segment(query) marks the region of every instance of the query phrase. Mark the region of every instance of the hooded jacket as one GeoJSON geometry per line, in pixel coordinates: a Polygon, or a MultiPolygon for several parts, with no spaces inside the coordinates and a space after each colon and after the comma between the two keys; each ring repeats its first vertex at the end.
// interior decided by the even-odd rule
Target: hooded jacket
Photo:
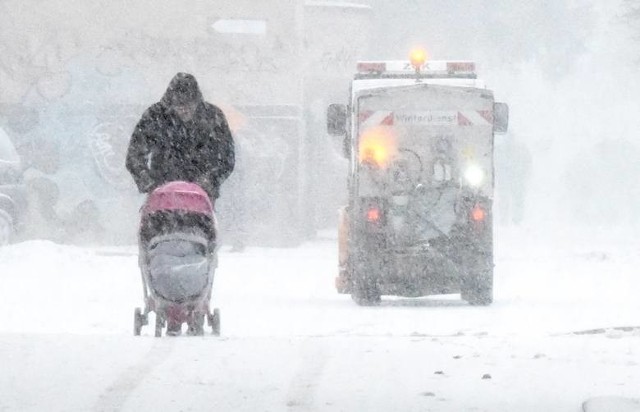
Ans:
{"type": "Polygon", "coordinates": [[[136,126],[131,138],[127,154],[126,165],[141,193],[147,193],[167,182],[179,180],[197,183],[208,193],[211,199],[216,199],[219,195],[220,184],[233,172],[235,161],[233,139],[226,119],[222,111],[217,107],[204,101],[196,79],[190,74],[178,73],[171,81],[162,99],[147,109],[136,126]],[[175,108],[186,103],[196,104],[195,112],[191,120],[183,121],[176,112],[175,108]]]}

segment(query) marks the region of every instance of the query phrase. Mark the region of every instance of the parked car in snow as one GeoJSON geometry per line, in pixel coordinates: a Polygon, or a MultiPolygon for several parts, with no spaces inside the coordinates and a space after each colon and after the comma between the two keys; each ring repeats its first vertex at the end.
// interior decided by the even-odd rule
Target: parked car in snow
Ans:
{"type": "Polygon", "coordinates": [[[6,132],[0,128],[0,245],[4,245],[8,243],[19,230],[22,224],[22,213],[26,208],[26,192],[22,176],[22,170],[21,161],[12,142],[6,132]]]}

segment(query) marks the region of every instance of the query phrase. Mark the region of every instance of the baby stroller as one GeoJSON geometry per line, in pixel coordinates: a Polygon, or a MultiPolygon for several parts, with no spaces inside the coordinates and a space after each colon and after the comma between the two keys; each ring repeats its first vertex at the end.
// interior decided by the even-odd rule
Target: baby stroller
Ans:
{"type": "Polygon", "coordinates": [[[145,304],[144,311],[137,307],[134,312],[134,335],[139,335],[143,326],[148,324],[148,312],[155,312],[155,336],[160,337],[166,325],[168,335],[177,335],[181,333],[183,323],[187,323],[189,335],[203,335],[205,316],[214,335],[220,335],[220,314],[218,309],[210,310],[210,304],[214,274],[217,264],[216,241],[216,222],[213,207],[206,192],[197,184],[177,181],[168,183],[154,190],[148,197],[141,211],[141,222],[139,230],[139,264],[141,271],[145,304]]]}

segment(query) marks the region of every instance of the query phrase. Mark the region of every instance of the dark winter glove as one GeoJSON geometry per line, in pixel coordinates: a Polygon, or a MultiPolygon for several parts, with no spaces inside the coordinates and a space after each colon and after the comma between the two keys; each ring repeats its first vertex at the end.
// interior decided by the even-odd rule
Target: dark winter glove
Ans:
{"type": "Polygon", "coordinates": [[[212,174],[203,175],[198,178],[196,183],[198,183],[202,189],[206,191],[213,202],[218,196],[218,188],[219,184],[216,176],[212,174]]]}
{"type": "Polygon", "coordinates": [[[211,181],[208,175],[201,175],[196,181],[196,182],[199,186],[205,190],[209,190],[209,189],[211,186],[211,181]]]}

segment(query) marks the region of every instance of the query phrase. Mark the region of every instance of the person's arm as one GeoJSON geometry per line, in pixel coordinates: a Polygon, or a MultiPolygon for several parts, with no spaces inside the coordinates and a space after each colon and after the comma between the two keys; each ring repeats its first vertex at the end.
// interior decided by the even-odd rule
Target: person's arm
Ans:
{"type": "Polygon", "coordinates": [[[127,152],[126,163],[126,167],[131,174],[140,192],[145,193],[149,192],[153,185],[153,181],[150,176],[149,166],[148,162],[151,155],[151,149],[149,132],[152,121],[150,110],[147,110],[142,117],[136,126],[132,135],[127,152]]]}
{"type": "Polygon", "coordinates": [[[220,115],[220,120],[219,131],[221,139],[221,151],[220,149],[221,157],[219,162],[220,168],[218,175],[221,183],[225,181],[234,170],[236,163],[236,155],[235,146],[227,120],[221,110],[220,115]]]}
{"type": "Polygon", "coordinates": [[[216,114],[216,143],[218,146],[217,154],[218,158],[216,159],[217,167],[214,172],[218,185],[225,181],[233,171],[235,166],[235,148],[232,134],[225,116],[222,111],[218,110],[216,114]]]}

